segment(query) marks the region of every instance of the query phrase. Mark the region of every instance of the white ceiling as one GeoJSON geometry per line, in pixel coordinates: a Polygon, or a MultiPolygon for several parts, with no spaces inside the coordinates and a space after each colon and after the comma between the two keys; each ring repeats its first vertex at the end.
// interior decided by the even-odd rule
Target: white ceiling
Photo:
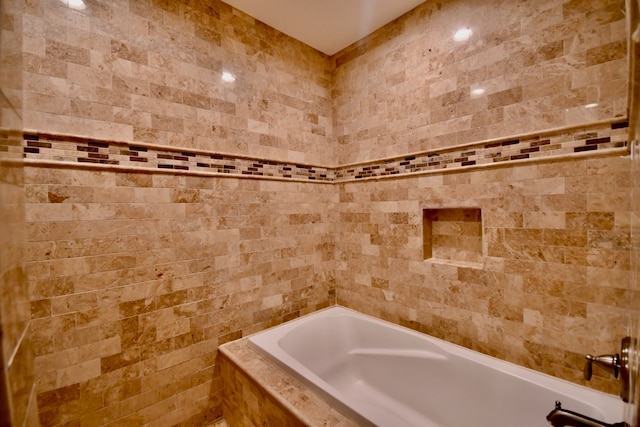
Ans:
{"type": "Polygon", "coordinates": [[[426,0],[222,0],[226,3],[240,10],[274,28],[328,55],[332,55],[347,46],[365,37],[384,25],[414,8],[426,0]]]}

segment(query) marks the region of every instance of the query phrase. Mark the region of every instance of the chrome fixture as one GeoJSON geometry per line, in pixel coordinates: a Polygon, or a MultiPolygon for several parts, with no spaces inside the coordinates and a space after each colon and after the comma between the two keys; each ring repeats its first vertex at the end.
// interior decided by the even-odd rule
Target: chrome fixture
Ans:
{"type": "Polygon", "coordinates": [[[549,423],[550,424],[555,427],[630,427],[626,422],[620,422],[612,424],[605,423],[573,411],[562,409],[560,401],[555,401],[555,408],[548,414],[546,418],[549,423]]]}
{"type": "Polygon", "coordinates": [[[585,355],[586,361],[584,369],[584,379],[588,381],[591,379],[593,366],[594,363],[608,372],[612,374],[616,378],[620,377],[620,389],[619,394],[623,401],[628,402],[629,398],[630,367],[629,364],[629,352],[631,347],[634,343],[630,337],[625,337],[622,341],[620,354],[610,355],[593,356],[589,354],[585,355]]]}
{"type": "Polygon", "coordinates": [[[594,363],[611,374],[616,378],[618,378],[620,370],[620,354],[610,355],[592,356],[591,354],[587,354],[585,357],[587,361],[584,368],[584,379],[588,381],[592,378],[592,367],[593,363],[594,363]]]}

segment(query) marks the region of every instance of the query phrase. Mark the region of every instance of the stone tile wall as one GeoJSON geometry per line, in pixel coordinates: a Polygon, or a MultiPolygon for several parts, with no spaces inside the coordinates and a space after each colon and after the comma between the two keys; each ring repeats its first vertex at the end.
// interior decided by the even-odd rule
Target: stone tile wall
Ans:
{"type": "Polygon", "coordinates": [[[480,264],[482,260],[482,221],[481,210],[477,208],[448,208],[443,209],[423,209],[422,233],[423,239],[423,260],[434,260],[455,261],[480,264]]]}
{"type": "Polygon", "coordinates": [[[26,167],[27,260],[36,356],[34,371],[38,379],[38,400],[41,424],[51,426],[74,422],[83,425],[201,425],[221,415],[221,382],[215,361],[217,346],[263,328],[334,303],[333,265],[336,192],[328,185],[168,175],[157,173],[78,170],[66,168],[26,167]]]}
{"type": "Polygon", "coordinates": [[[144,142],[282,160],[332,165],[334,161],[332,149],[327,138],[332,132],[330,89],[331,81],[331,63],[327,57],[217,0],[177,1],[140,0],[108,1],[87,1],[85,9],[75,10],[56,0],[31,0],[25,3],[24,21],[25,81],[25,129],[132,142],[144,142]],[[223,71],[233,74],[236,82],[221,81],[223,71]]]}
{"type": "Polygon", "coordinates": [[[0,1],[0,26],[2,33],[0,39],[0,372],[0,424],[20,427],[38,425],[35,395],[28,287],[23,267],[23,258],[25,239],[24,181],[22,155],[17,151],[8,148],[19,149],[22,144],[22,48],[22,2],[15,0],[0,1]]]}
{"type": "Polygon", "coordinates": [[[20,143],[1,143],[0,147],[12,155],[23,156],[29,163],[79,165],[112,168],[122,170],[139,170],[190,173],[202,176],[236,176],[306,182],[339,182],[405,175],[416,175],[446,170],[472,169],[500,164],[515,164],[533,160],[550,160],[587,154],[598,155],[624,154],[628,152],[628,121],[614,121],[573,128],[530,134],[523,137],[485,141],[439,150],[332,168],[322,166],[224,154],[213,151],[197,150],[143,143],[128,143],[110,140],[35,132],[27,132],[20,143]]]}
{"type": "MultiPolygon", "coordinates": [[[[631,236],[630,254],[631,260],[631,273],[630,288],[633,292],[633,297],[628,299],[629,315],[629,336],[634,337],[640,336],[640,185],[640,136],[640,65],[637,61],[640,57],[640,43],[630,38],[630,57],[632,58],[630,66],[630,115],[630,129],[629,133],[631,142],[631,178],[633,187],[630,199],[631,220],[630,224],[631,236]]],[[[630,404],[626,406],[626,421],[633,427],[637,427],[640,423],[640,360],[634,357],[631,361],[631,371],[636,373],[630,377],[630,404]]],[[[637,28],[640,24],[640,4],[636,2],[630,2],[628,12],[629,28],[637,28]]],[[[640,354],[640,342],[636,340],[632,345],[635,354],[640,354]]]]}
{"type": "MultiPolygon", "coordinates": [[[[221,414],[221,378],[216,359],[217,345],[336,302],[387,319],[579,383],[584,352],[606,353],[617,347],[624,302],[636,293],[623,286],[629,271],[629,164],[627,154],[625,25],[621,1],[468,2],[464,0],[427,3],[330,59],[218,1],[88,1],[84,10],[71,10],[56,0],[30,0],[24,3],[24,117],[28,138],[4,146],[27,157],[25,176],[26,255],[40,415],[42,425],[204,425],[221,414]],[[474,265],[424,261],[422,223],[423,209],[481,208],[483,256],[474,265]],[[456,46],[449,38],[456,17],[472,27],[476,38],[456,46]],[[226,176],[225,165],[254,176],[250,179],[226,176]],[[312,166],[321,172],[287,173],[298,166],[312,166]],[[223,70],[236,74],[233,84],[220,81],[223,70]],[[325,175],[325,183],[310,182],[312,174],[325,175]],[[260,175],[258,164],[274,175],[260,175]]],[[[614,382],[597,373],[590,386],[613,392],[614,382]]]]}
{"type": "MultiPolygon", "coordinates": [[[[427,176],[340,184],[340,227],[338,231],[336,286],[338,303],[525,366],[578,383],[583,383],[584,354],[615,351],[627,330],[627,303],[638,291],[629,289],[630,161],[625,156],[589,159],[578,159],[456,173],[435,173],[427,176]],[[423,260],[423,209],[480,208],[482,220],[482,255],[480,265],[459,261],[423,260]]],[[[616,382],[603,373],[594,371],[594,379],[587,385],[616,393],[616,382]]]]}
{"type": "Polygon", "coordinates": [[[621,0],[611,1],[552,0],[526,2],[455,0],[439,0],[427,2],[332,58],[336,66],[334,88],[334,133],[339,164],[353,163],[423,151],[552,128],[586,124],[594,121],[627,115],[627,75],[625,3],[621,0]],[[470,40],[455,42],[452,35],[460,28],[469,28],[473,31],[470,40]]]}

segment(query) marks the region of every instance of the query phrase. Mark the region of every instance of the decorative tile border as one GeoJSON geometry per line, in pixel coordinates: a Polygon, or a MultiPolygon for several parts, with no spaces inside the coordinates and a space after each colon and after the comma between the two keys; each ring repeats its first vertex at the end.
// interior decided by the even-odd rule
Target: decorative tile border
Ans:
{"type": "Polygon", "coordinates": [[[336,173],[336,181],[381,177],[430,171],[456,169],[473,166],[487,165],[534,159],[564,156],[591,151],[603,153],[607,149],[628,147],[628,121],[611,123],[587,128],[583,127],[578,129],[532,135],[523,138],[498,140],[449,149],[440,150],[339,168],[336,173]]]}
{"type": "Polygon", "coordinates": [[[200,151],[166,147],[159,147],[146,144],[134,144],[69,136],[38,133],[24,133],[24,158],[45,161],[59,161],[98,165],[116,165],[125,167],[164,170],[202,172],[218,174],[233,175],[313,181],[331,182],[335,180],[334,169],[294,163],[288,163],[200,151]]]}
{"type": "Polygon", "coordinates": [[[24,158],[36,161],[75,163],[87,165],[117,166],[140,169],[171,170],[183,173],[215,174],[313,182],[341,182],[373,178],[377,179],[402,175],[509,163],[536,159],[562,157],[580,153],[604,154],[608,151],[628,148],[628,122],[623,120],[590,126],[524,136],[525,137],[490,141],[363,163],[333,168],[295,163],[291,163],[194,150],[101,140],[71,136],[41,133],[25,132],[21,147],[0,138],[0,150],[18,153],[21,149],[24,158]]]}

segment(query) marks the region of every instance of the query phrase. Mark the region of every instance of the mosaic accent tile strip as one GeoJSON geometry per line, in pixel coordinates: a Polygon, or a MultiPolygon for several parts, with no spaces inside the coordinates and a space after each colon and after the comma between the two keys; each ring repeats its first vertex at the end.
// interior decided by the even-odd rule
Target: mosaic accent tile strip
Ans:
{"type": "Polygon", "coordinates": [[[607,149],[627,147],[628,121],[599,126],[549,134],[542,134],[519,139],[511,139],[471,145],[456,149],[429,152],[360,165],[339,168],[336,173],[336,181],[389,176],[439,170],[448,170],[472,166],[511,162],[531,159],[564,156],[587,151],[603,151],[607,149]]]}
{"type": "Polygon", "coordinates": [[[159,148],[145,145],[50,134],[25,133],[23,149],[25,158],[49,161],[61,161],[88,164],[115,165],[129,167],[182,171],[206,172],[233,175],[261,177],[272,177],[312,181],[334,182],[335,172],[329,168],[259,159],[255,159],[180,149],[159,148]]]}
{"type": "Polygon", "coordinates": [[[22,150],[24,158],[45,161],[59,161],[86,164],[114,165],[150,169],[215,173],[237,176],[246,176],[322,182],[342,182],[370,178],[381,178],[432,171],[457,169],[475,166],[507,163],[533,159],[549,158],[587,152],[604,153],[609,149],[628,148],[628,121],[619,121],[591,127],[481,143],[450,149],[437,150],[395,158],[335,168],[307,165],[196,151],[157,147],[148,145],[99,140],[72,136],[37,133],[25,133],[22,147],[7,145],[0,140],[0,150],[8,151],[22,150]]]}

